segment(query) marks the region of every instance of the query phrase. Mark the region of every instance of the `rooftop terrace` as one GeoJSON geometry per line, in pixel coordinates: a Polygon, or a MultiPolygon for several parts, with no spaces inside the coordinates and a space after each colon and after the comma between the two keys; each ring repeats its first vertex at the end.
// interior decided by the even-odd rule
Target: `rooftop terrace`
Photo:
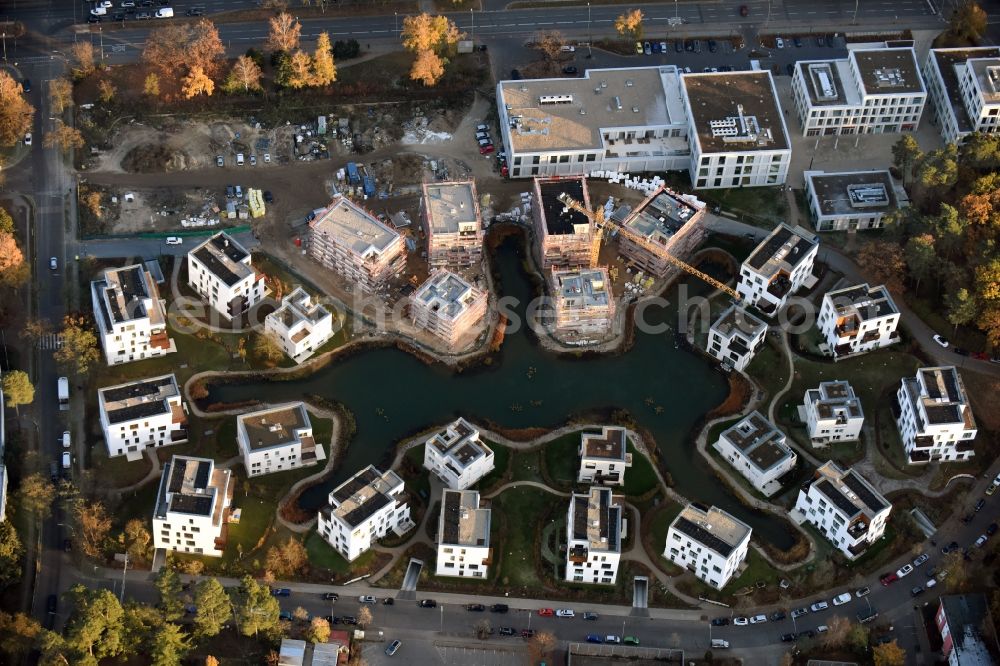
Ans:
{"type": "Polygon", "coordinates": [[[401,490],[403,483],[397,474],[390,470],[381,474],[374,466],[369,465],[329,493],[332,506],[326,506],[323,510],[329,515],[336,516],[351,527],[357,527],[381,509],[395,501],[393,494],[401,490]]]}
{"type": "Polygon", "coordinates": [[[790,274],[805,258],[817,243],[804,230],[794,229],[782,223],[763,241],[756,248],[744,262],[761,275],[770,278],[781,272],[790,274]]]}
{"type": "Polygon", "coordinates": [[[735,152],[783,150],[790,148],[782,114],[770,73],[766,71],[746,71],[729,73],[689,74],[682,77],[682,83],[693,117],[702,153],[735,152]]]}
{"type": "Polygon", "coordinates": [[[458,490],[444,489],[442,497],[442,506],[439,521],[439,543],[443,544],[471,547],[488,547],[490,542],[490,534],[491,512],[489,508],[480,508],[479,492],[471,490],[458,490]]]}
{"type": "Polygon", "coordinates": [[[588,494],[584,495],[574,493],[571,498],[572,512],[571,536],[573,540],[585,541],[590,550],[620,552],[621,544],[621,525],[624,496],[614,495],[610,488],[591,486],[588,494]]]}
{"type": "Polygon", "coordinates": [[[99,389],[99,398],[109,424],[119,424],[138,420],[172,412],[173,408],[169,400],[179,396],[179,390],[174,375],[171,374],[99,389]]]}
{"type": "Polygon", "coordinates": [[[310,419],[303,403],[297,402],[243,414],[237,417],[237,426],[250,450],[261,450],[300,442],[305,446],[311,446],[313,442],[310,419]],[[308,434],[302,433],[308,429],[308,434]]]}
{"type": "Polygon", "coordinates": [[[439,317],[449,320],[455,320],[468,310],[481,296],[481,292],[468,282],[459,276],[449,271],[439,269],[432,274],[411,297],[415,301],[427,307],[439,317]]]}
{"type": "Polygon", "coordinates": [[[795,455],[785,442],[785,435],[773,424],[756,411],[752,413],[721,433],[720,437],[724,438],[733,444],[755,466],[762,472],[770,469],[780,462],[795,455]]]}

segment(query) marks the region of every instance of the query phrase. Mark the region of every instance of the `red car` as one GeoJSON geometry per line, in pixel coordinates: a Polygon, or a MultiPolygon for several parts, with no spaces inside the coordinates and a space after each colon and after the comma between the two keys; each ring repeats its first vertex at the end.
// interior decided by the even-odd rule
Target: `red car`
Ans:
{"type": "Polygon", "coordinates": [[[487,155],[493,153],[495,149],[492,144],[488,144],[480,147],[480,153],[483,155],[487,155]]]}
{"type": "Polygon", "coordinates": [[[554,610],[551,608],[543,608],[538,610],[537,615],[543,617],[550,617],[554,616],[554,610]]]}
{"type": "Polygon", "coordinates": [[[898,580],[899,578],[895,572],[884,574],[880,577],[880,581],[883,586],[887,586],[898,580]]]}

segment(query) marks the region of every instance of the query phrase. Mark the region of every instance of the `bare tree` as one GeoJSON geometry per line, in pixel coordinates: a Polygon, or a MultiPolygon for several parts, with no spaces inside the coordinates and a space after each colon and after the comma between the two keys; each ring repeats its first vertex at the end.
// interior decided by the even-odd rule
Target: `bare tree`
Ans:
{"type": "Polygon", "coordinates": [[[281,12],[276,16],[269,19],[269,37],[266,45],[269,50],[289,52],[299,47],[301,28],[301,24],[287,12],[281,12]]]}

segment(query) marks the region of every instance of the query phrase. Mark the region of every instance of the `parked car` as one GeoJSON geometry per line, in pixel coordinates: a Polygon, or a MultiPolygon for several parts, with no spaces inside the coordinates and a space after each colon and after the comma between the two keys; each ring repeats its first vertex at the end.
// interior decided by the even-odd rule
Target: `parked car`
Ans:
{"type": "Polygon", "coordinates": [[[741,616],[733,619],[733,624],[736,626],[749,626],[749,618],[741,616]]]}
{"type": "Polygon", "coordinates": [[[748,6],[744,4],[745,5],[741,5],[739,9],[739,13],[741,17],[747,17],[749,14],[749,8],[748,6]]]}
{"type": "Polygon", "coordinates": [[[767,622],[767,616],[763,614],[757,614],[759,615],[752,616],[749,620],[750,624],[758,624],[767,622]]]}
{"type": "Polygon", "coordinates": [[[887,586],[898,580],[899,576],[895,573],[886,573],[881,576],[879,580],[883,586],[887,586]]]}
{"type": "Polygon", "coordinates": [[[245,161],[243,153],[238,153],[236,157],[236,163],[239,167],[240,166],[244,165],[245,161]]]}
{"type": "Polygon", "coordinates": [[[786,615],[784,611],[780,610],[772,612],[768,619],[773,622],[777,622],[785,619],[786,615]]]}
{"type": "Polygon", "coordinates": [[[26,93],[31,92],[32,88],[31,82],[29,78],[24,78],[21,82],[22,90],[26,93]]]}
{"type": "Polygon", "coordinates": [[[616,635],[607,635],[604,640],[605,643],[610,644],[621,644],[621,638],[616,635]]]}
{"type": "Polygon", "coordinates": [[[652,52],[650,42],[646,41],[643,45],[643,53],[646,55],[651,55],[652,52]]]}
{"type": "Polygon", "coordinates": [[[974,511],[977,513],[981,511],[984,507],[986,502],[985,499],[980,498],[976,503],[974,507],[974,511]]]}
{"type": "Polygon", "coordinates": [[[989,485],[985,491],[985,495],[992,496],[1000,486],[995,482],[994,482],[989,485]]]}
{"type": "Polygon", "coordinates": [[[911,592],[911,596],[915,597],[923,593],[925,589],[921,586],[916,586],[911,589],[910,594],[911,592]]]}
{"type": "Polygon", "coordinates": [[[803,43],[800,37],[797,36],[793,38],[793,42],[796,48],[801,48],[803,44],[803,43]]]}
{"type": "Polygon", "coordinates": [[[665,54],[668,50],[668,43],[665,41],[661,41],[660,44],[660,51],[665,54]]]}
{"type": "Polygon", "coordinates": [[[794,642],[796,639],[796,634],[792,633],[781,634],[780,640],[783,642],[794,642]]]}
{"type": "Polygon", "coordinates": [[[490,607],[490,611],[496,613],[507,613],[509,609],[508,605],[504,604],[494,604],[490,607]]]}
{"type": "Polygon", "coordinates": [[[32,144],[33,138],[31,132],[27,132],[24,136],[24,142],[23,140],[24,145],[29,146],[33,145],[32,144]]]}
{"type": "Polygon", "coordinates": [[[981,534],[975,542],[975,547],[979,548],[983,547],[989,538],[986,534],[981,534]]]}
{"type": "Polygon", "coordinates": [[[810,606],[810,611],[814,613],[819,612],[825,610],[829,608],[829,604],[826,600],[822,600],[814,603],[810,606]]]}
{"type": "Polygon", "coordinates": [[[923,553],[916,558],[913,562],[914,567],[918,567],[927,562],[930,558],[929,554],[923,553]]]}
{"type": "Polygon", "coordinates": [[[541,617],[551,617],[555,615],[554,609],[548,608],[542,608],[537,611],[537,615],[541,617]]]}
{"type": "Polygon", "coordinates": [[[711,53],[715,53],[717,50],[717,42],[713,39],[709,39],[708,41],[707,39],[708,48],[711,53]]]}
{"type": "Polygon", "coordinates": [[[870,592],[870,588],[866,586],[857,590],[854,595],[858,598],[866,597],[870,592]]]}
{"type": "Polygon", "coordinates": [[[853,597],[850,593],[843,593],[833,598],[833,602],[834,606],[839,606],[847,603],[851,601],[853,597]]]}
{"type": "Polygon", "coordinates": [[[780,37],[776,37],[775,42],[776,48],[779,49],[783,49],[784,47],[784,42],[782,38],[780,37]]]}
{"type": "Polygon", "coordinates": [[[716,626],[716,627],[729,625],[730,621],[729,618],[723,617],[714,618],[711,622],[712,626],[716,626]]]}
{"type": "Polygon", "coordinates": [[[173,9],[169,7],[164,7],[157,10],[155,14],[156,18],[170,18],[174,16],[173,9]]]}
{"type": "Polygon", "coordinates": [[[589,621],[595,621],[599,619],[599,615],[596,613],[587,611],[583,615],[583,619],[589,621]]]}
{"type": "Polygon", "coordinates": [[[485,606],[482,604],[467,604],[465,608],[468,611],[477,612],[481,612],[485,611],[485,606]]]}
{"type": "Polygon", "coordinates": [[[250,162],[251,166],[256,166],[257,162],[256,156],[252,154],[250,157],[250,162]]]}
{"type": "Polygon", "coordinates": [[[525,629],[521,631],[521,636],[526,639],[530,639],[531,638],[535,635],[535,631],[531,629],[525,629]]]}
{"type": "Polygon", "coordinates": [[[401,646],[401,640],[394,640],[385,648],[385,654],[388,656],[394,656],[398,651],[401,646]]]}
{"type": "Polygon", "coordinates": [[[263,159],[264,163],[270,163],[271,161],[271,157],[269,153],[264,153],[263,155],[263,159]]]}
{"type": "Polygon", "coordinates": [[[966,349],[958,347],[953,347],[952,349],[953,353],[961,356],[968,357],[970,354],[966,349]]]}
{"type": "Polygon", "coordinates": [[[604,642],[602,637],[596,634],[588,634],[586,637],[586,642],[591,643],[601,644],[604,642]]]}
{"type": "Polygon", "coordinates": [[[141,11],[136,14],[136,20],[147,20],[152,18],[152,13],[145,11],[141,11]]]}
{"type": "Polygon", "coordinates": [[[424,599],[418,602],[419,607],[424,608],[434,608],[437,606],[437,602],[432,599],[424,599]]]}
{"type": "Polygon", "coordinates": [[[932,578],[927,581],[925,585],[925,589],[930,589],[936,586],[938,582],[936,578],[932,578]]]}
{"type": "Polygon", "coordinates": [[[638,41],[636,43],[636,54],[640,55],[643,54],[643,46],[642,42],[638,41]]]}
{"type": "Polygon", "coordinates": [[[291,593],[290,589],[286,588],[272,588],[271,591],[272,596],[277,597],[288,597],[291,593]]]}
{"type": "Polygon", "coordinates": [[[572,65],[568,65],[562,69],[564,74],[569,75],[575,76],[578,72],[578,68],[572,65]]]}
{"type": "Polygon", "coordinates": [[[279,620],[291,622],[293,618],[292,613],[286,610],[284,610],[279,613],[279,620]]]}
{"type": "Polygon", "coordinates": [[[340,618],[340,622],[345,625],[358,625],[358,619],[354,616],[344,616],[340,618]]]}
{"type": "Polygon", "coordinates": [[[68,449],[71,448],[71,437],[69,431],[64,431],[61,438],[61,442],[64,449],[68,449]]]}
{"type": "Polygon", "coordinates": [[[992,536],[998,531],[998,526],[996,522],[990,524],[987,528],[986,533],[988,536],[992,536]]]}
{"type": "Polygon", "coordinates": [[[826,39],[824,35],[818,35],[816,38],[816,42],[817,46],[824,47],[826,46],[826,39]]]}
{"type": "Polygon", "coordinates": [[[811,630],[806,630],[802,631],[797,634],[797,639],[806,638],[815,638],[816,632],[810,629],[811,630]]]}
{"type": "Polygon", "coordinates": [[[914,568],[912,564],[907,564],[902,567],[896,571],[897,578],[902,578],[908,575],[913,572],[914,568]]]}
{"type": "Polygon", "coordinates": [[[638,638],[633,636],[625,636],[623,640],[623,644],[628,645],[639,646],[640,642],[638,638]]]}
{"type": "Polygon", "coordinates": [[[571,609],[557,609],[554,614],[558,617],[566,617],[570,618],[575,617],[575,612],[571,609]]]}
{"type": "Polygon", "coordinates": [[[322,599],[329,601],[335,601],[339,599],[339,594],[334,592],[327,592],[322,595],[322,599]]]}
{"type": "Polygon", "coordinates": [[[514,628],[510,627],[500,627],[498,632],[500,636],[514,636],[516,632],[514,628]]]}
{"type": "Polygon", "coordinates": [[[172,236],[168,236],[165,240],[166,245],[180,245],[183,243],[183,239],[180,237],[172,236]]]}
{"type": "Polygon", "coordinates": [[[493,153],[495,149],[491,143],[486,145],[480,145],[479,151],[481,155],[487,155],[493,153]]]}
{"type": "Polygon", "coordinates": [[[394,605],[394,598],[390,597],[387,597],[383,598],[383,605],[394,605]]]}
{"type": "Polygon", "coordinates": [[[948,553],[959,548],[959,544],[955,541],[951,541],[947,546],[942,547],[941,551],[944,555],[948,553]]]}
{"type": "Polygon", "coordinates": [[[791,613],[791,617],[793,620],[808,614],[808,609],[804,607],[793,610],[791,613]]]}
{"type": "Polygon", "coordinates": [[[376,597],[371,595],[363,595],[359,597],[359,603],[366,604],[376,604],[376,597]]]}
{"type": "Polygon", "coordinates": [[[268,190],[265,190],[262,195],[265,203],[274,203],[274,198],[272,192],[268,190]]]}
{"type": "Polygon", "coordinates": [[[949,341],[941,335],[935,334],[932,339],[943,348],[948,348],[950,345],[949,341]]]}

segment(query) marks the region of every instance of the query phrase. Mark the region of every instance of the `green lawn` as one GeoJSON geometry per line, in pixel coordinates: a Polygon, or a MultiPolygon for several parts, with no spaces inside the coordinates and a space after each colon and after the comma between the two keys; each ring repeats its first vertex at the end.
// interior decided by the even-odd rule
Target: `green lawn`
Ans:
{"type": "Polygon", "coordinates": [[[494,456],[494,469],[476,484],[478,488],[485,492],[492,490],[507,474],[511,459],[511,449],[503,445],[496,443],[482,440],[493,452],[494,456]]]}
{"type": "Polygon", "coordinates": [[[543,451],[546,470],[552,481],[565,488],[569,488],[575,485],[579,468],[579,447],[583,431],[575,431],[564,435],[543,445],[543,451]]]}
{"type": "MultiPolygon", "coordinates": [[[[766,392],[769,400],[784,386],[787,380],[789,371],[784,356],[776,345],[771,340],[769,335],[767,341],[747,367],[746,372],[758,382],[766,392]]],[[[763,412],[766,414],[766,407],[763,412]]]]}
{"type": "Polygon", "coordinates": [[[404,455],[403,476],[405,483],[406,491],[412,495],[420,497],[422,502],[429,503],[431,499],[429,495],[430,489],[429,472],[423,468],[423,464],[426,444],[421,444],[408,449],[404,455]],[[407,470],[416,470],[412,475],[407,470]]]}
{"type": "Polygon", "coordinates": [[[553,502],[563,500],[537,488],[521,487],[506,490],[492,501],[493,516],[503,516],[504,538],[493,542],[500,560],[499,583],[523,594],[540,588],[542,584],[536,572],[534,560],[538,550],[536,528],[543,516],[547,514],[553,502]]]}
{"type": "Polygon", "coordinates": [[[376,552],[371,550],[367,551],[355,559],[353,563],[349,562],[328,544],[316,531],[311,531],[306,539],[305,544],[310,563],[315,566],[324,568],[338,574],[348,574],[354,569],[363,569],[374,559],[376,552]]]}
{"type": "Polygon", "coordinates": [[[623,490],[628,497],[635,497],[644,495],[659,486],[659,481],[652,463],[646,456],[638,452],[630,439],[627,443],[627,450],[632,456],[632,466],[626,470],[623,490]]]}
{"type": "Polygon", "coordinates": [[[527,480],[545,483],[541,473],[541,456],[538,450],[532,451],[518,451],[513,455],[511,472],[512,476],[512,481],[520,481],[527,480]]]}
{"type": "Polygon", "coordinates": [[[711,204],[720,206],[723,210],[736,214],[745,222],[766,228],[770,230],[776,223],[783,220],[787,215],[787,201],[780,187],[755,187],[753,188],[738,188],[707,190],[702,191],[704,200],[711,204]]]}
{"type": "MultiPolygon", "coordinates": [[[[111,458],[107,457],[107,448],[102,444],[89,447],[90,451],[90,466],[94,474],[94,482],[97,488],[119,488],[132,485],[142,480],[151,470],[152,464],[148,458],[144,456],[140,461],[129,462],[124,455],[111,458]]],[[[156,485],[155,480],[152,485],[156,485]]]]}
{"type": "Polygon", "coordinates": [[[723,589],[723,593],[731,593],[744,587],[753,586],[761,581],[770,586],[778,583],[781,577],[780,573],[769,564],[752,546],[748,551],[746,561],[747,567],[740,575],[732,579],[723,589]]]}
{"type": "Polygon", "coordinates": [[[250,556],[272,523],[275,513],[275,504],[250,496],[244,496],[239,488],[234,496],[233,506],[241,511],[239,524],[228,524],[228,541],[223,558],[223,562],[234,562],[250,556]]]}

